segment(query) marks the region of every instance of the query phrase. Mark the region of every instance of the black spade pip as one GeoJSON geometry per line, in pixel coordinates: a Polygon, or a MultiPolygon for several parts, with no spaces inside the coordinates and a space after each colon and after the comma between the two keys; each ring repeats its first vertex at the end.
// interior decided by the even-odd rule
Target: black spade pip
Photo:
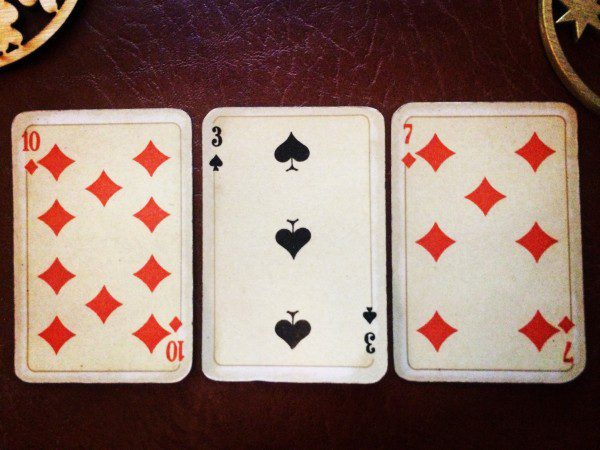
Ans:
{"type": "Polygon", "coordinates": [[[308,159],[310,155],[310,152],[307,146],[298,141],[291,131],[288,138],[276,148],[274,155],[276,160],[283,163],[289,161],[291,165],[286,171],[299,171],[293,164],[293,161],[302,162],[308,159]]]}
{"type": "Polygon", "coordinates": [[[223,166],[223,163],[217,154],[211,160],[209,163],[210,166],[213,167],[213,171],[219,171],[219,167],[223,166]]]}
{"type": "Polygon", "coordinates": [[[275,238],[277,243],[288,251],[294,260],[297,254],[303,246],[311,240],[311,232],[306,228],[301,228],[295,229],[295,224],[299,219],[294,220],[286,220],[292,225],[292,230],[285,229],[281,229],[276,233],[275,238]]]}
{"type": "Polygon", "coordinates": [[[291,317],[291,322],[287,320],[281,320],[276,323],[275,328],[276,334],[288,344],[292,350],[294,349],[300,341],[310,334],[311,328],[309,322],[305,320],[300,320],[294,323],[294,317],[299,311],[286,311],[291,317]]]}

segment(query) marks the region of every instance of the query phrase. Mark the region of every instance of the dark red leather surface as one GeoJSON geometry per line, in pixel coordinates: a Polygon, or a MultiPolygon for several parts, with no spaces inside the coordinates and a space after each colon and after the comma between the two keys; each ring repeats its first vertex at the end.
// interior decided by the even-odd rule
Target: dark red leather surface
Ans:
{"type": "MultiPolygon", "coordinates": [[[[600,180],[600,120],[568,93],[550,67],[543,48],[538,27],[537,0],[308,1],[165,1],[83,0],[62,30],[46,45],[25,60],[0,70],[0,199],[3,212],[0,223],[0,447],[188,447],[357,447],[525,445],[541,448],[590,448],[600,442],[599,412],[600,282],[600,180]],[[381,110],[388,126],[393,111],[410,101],[467,101],[560,101],[570,103],[578,111],[588,363],[585,372],[573,382],[562,386],[424,383],[405,382],[394,374],[392,360],[385,379],[374,385],[310,385],[212,382],[203,375],[200,364],[201,340],[201,120],[210,109],[221,106],[366,105],[381,110]],[[192,117],[194,129],[195,313],[195,361],[190,376],[175,385],[28,385],[15,378],[13,367],[12,211],[10,121],[18,112],[40,109],[105,108],[135,108],[168,107],[185,109],[192,117]]],[[[575,56],[585,59],[599,56],[579,51],[575,56]]],[[[589,30],[588,40],[600,38],[599,33],[589,30]]]]}

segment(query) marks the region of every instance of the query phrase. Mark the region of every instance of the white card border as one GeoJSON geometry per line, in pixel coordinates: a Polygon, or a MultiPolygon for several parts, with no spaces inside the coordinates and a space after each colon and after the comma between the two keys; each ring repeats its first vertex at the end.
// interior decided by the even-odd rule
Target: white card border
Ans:
{"type": "Polygon", "coordinates": [[[391,193],[392,201],[392,269],[393,310],[393,345],[395,370],[400,377],[410,381],[449,382],[501,382],[524,383],[563,383],[573,380],[584,370],[586,362],[581,239],[577,129],[577,119],[575,110],[567,104],[554,102],[441,102],[439,103],[408,103],[399,108],[392,117],[391,193]],[[403,248],[405,231],[403,218],[400,213],[404,210],[404,185],[405,173],[402,161],[405,132],[402,126],[410,116],[426,114],[431,116],[514,115],[546,115],[561,116],[566,122],[566,152],[569,207],[569,230],[573,316],[573,321],[578,325],[572,330],[577,336],[571,351],[577,362],[570,371],[510,371],[463,370],[457,371],[444,369],[432,370],[411,368],[408,362],[407,347],[405,269],[403,248]]]}
{"type": "Polygon", "coordinates": [[[212,380],[221,381],[255,381],[317,383],[376,383],[386,374],[388,362],[387,339],[386,249],[385,180],[385,128],[383,116],[377,110],[367,107],[225,107],[211,110],[204,119],[202,129],[203,165],[203,269],[202,368],[205,375],[212,380]],[[206,236],[213,236],[214,226],[212,219],[214,208],[212,173],[212,167],[208,164],[215,151],[210,142],[214,137],[211,131],[213,121],[218,117],[226,115],[257,117],[265,116],[362,115],[369,119],[371,134],[371,196],[373,304],[378,316],[374,324],[377,335],[377,356],[373,365],[367,368],[310,367],[254,366],[224,366],[217,363],[214,357],[214,269],[212,263],[214,256],[214,242],[206,236]]]}
{"type": "Polygon", "coordinates": [[[14,254],[15,335],[15,373],[23,381],[30,383],[172,383],[179,382],[188,375],[192,367],[193,353],[193,277],[192,254],[193,245],[192,212],[192,135],[191,120],[188,114],[182,110],[166,108],[159,109],[82,110],[42,111],[21,112],[13,119],[12,128],[14,254]],[[185,331],[184,337],[188,351],[177,371],[167,372],[40,372],[29,369],[27,362],[27,297],[26,274],[23,268],[23,262],[26,256],[26,242],[17,226],[26,222],[26,210],[23,198],[25,194],[26,172],[23,168],[27,158],[22,152],[17,150],[22,135],[25,129],[32,125],[91,124],[118,124],[131,123],[175,123],[181,130],[181,178],[182,238],[182,319],[185,331]]]}

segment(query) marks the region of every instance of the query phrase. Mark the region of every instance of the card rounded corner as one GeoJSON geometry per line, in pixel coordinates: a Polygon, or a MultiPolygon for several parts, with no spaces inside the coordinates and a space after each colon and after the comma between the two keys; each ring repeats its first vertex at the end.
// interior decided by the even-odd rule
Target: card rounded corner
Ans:
{"type": "Polygon", "coordinates": [[[29,384],[38,383],[39,381],[33,376],[33,372],[29,369],[20,365],[21,364],[15,364],[14,369],[15,374],[18,379],[23,382],[29,384]]]}
{"type": "Polygon", "coordinates": [[[168,380],[165,380],[165,383],[170,384],[174,384],[178,383],[182,381],[190,375],[192,367],[192,357],[186,358],[188,362],[184,364],[176,371],[172,373],[168,380]]]}
{"type": "Polygon", "coordinates": [[[413,369],[412,369],[403,363],[395,360],[394,363],[394,370],[397,376],[402,379],[406,381],[413,382],[419,382],[423,380],[418,376],[416,374],[413,369]]]}
{"type": "Polygon", "coordinates": [[[174,108],[169,108],[168,110],[170,114],[177,118],[175,121],[181,128],[185,128],[191,131],[192,127],[192,121],[191,117],[188,112],[182,109],[174,108]]]}
{"type": "Polygon", "coordinates": [[[375,369],[369,378],[369,379],[365,381],[365,384],[375,384],[381,381],[387,374],[389,367],[388,362],[386,358],[384,363],[377,365],[375,369]]]}
{"type": "Polygon", "coordinates": [[[210,110],[205,116],[202,122],[202,130],[204,131],[205,127],[212,124],[211,122],[215,120],[215,118],[216,118],[223,114],[223,112],[228,108],[224,107],[218,107],[210,110]]]}
{"type": "Polygon", "coordinates": [[[413,108],[417,107],[422,103],[414,102],[410,102],[400,106],[400,107],[396,109],[392,115],[391,122],[392,124],[396,122],[403,116],[408,114],[413,108]]]}
{"type": "Polygon", "coordinates": [[[575,108],[570,104],[565,102],[552,102],[551,104],[553,108],[554,108],[561,111],[564,115],[564,116],[569,118],[570,119],[577,120],[577,112],[575,108]]]}
{"type": "Polygon", "coordinates": [[[218,370],[217,369],[214,365],[209,362],[202,361],[202,372],[207,379],[217,382],[228,381],[217,375],[218,370]]]}
{"type": "Polygon", "coordinates": [[[369,118],[369,120],[375,123],[377,122],[381,124],[385,124],[385,119],[383,115],[377,108],[369,106],[363,106],[359,108],[361,109],[363,114],[369,118]]]}
{"type": "Polygon", "coordinates": [[[13,119],[11,123],[11,129],[13,133],[23,128],[24,125],[31,122],[36,113],[32,111],[25,111],[17,114],[13,119]]]}
{"type": "Polygon", "coordinates": [[[584,358],[582,362],[578,364],[571,370],[567,372],[565,377],[558,380],[558,384],[565,384],[573,382],[580,377],[585,370],[586,366],[586,359],[584,358]]]}

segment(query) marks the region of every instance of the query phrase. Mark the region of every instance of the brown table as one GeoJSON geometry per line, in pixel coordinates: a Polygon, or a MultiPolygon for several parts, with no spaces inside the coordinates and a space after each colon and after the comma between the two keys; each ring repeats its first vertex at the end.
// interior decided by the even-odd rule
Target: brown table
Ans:
{"type": "MultiPolygon", "coordinates": [[[[172,1],[82,0],[64,27],[48,44],[26,59],[0,70],[0,199],[5,213],[0,217],[0,421],[0,447],[80,446],[313,447],[456,446],[525,444],[540,447],[582,448],[600,443],[599,349],[600,345],[600,207],[600,120],[572,97],[554,73],[545,54],[538,29],[537,0],[315,1],[172,1]],[[576,107],[579,119],[582,218],[588,363],[584,374],[567,385],[424,384],[404,381],[395,375],[391,358],[387,376],[375,385],[310,385],[247,383],[219,383],[208,380],[201,371],[201,121],[207,112],[217,106],[366,105],[379,109],[388,121],[399,106],[410,101],[562,101],[576,107]],[[12,208],[10,123],[18,112],[37,109],[136,108],[180,107],[191,115],[194,129],[195,317],[195,361],[191,374],[177,385],[28,385],[15,378],[13,366],[12,208]]],[[[592,83],[598,83],[598,32],[588,29],[573,52],[575,59],[595,66],[587,70],[592,83]]],[[[563,27],[563,36],[572,41],[571,28],[563,27]]],[[[391,300],[390,268],[388,263],[388,295],[391,300]]],[[[389,196],[388,192],[388,258],[389,262],[389,196]]]]}

